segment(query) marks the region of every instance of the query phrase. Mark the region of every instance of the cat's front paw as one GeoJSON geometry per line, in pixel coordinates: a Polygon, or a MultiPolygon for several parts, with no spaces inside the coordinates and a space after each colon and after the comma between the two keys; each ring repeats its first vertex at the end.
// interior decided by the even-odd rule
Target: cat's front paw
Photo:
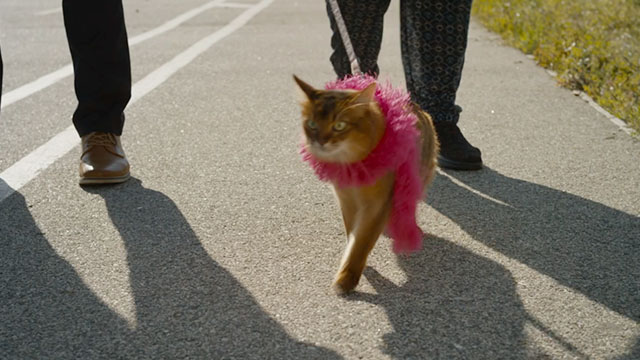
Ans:
{"type": "Polygon", "coordinates": [[[338,273],[332,287],[338,295],[344,295],[350,292],[358,285],[360,274],[356,274],[350,271],[343,271],[338,273]]]}

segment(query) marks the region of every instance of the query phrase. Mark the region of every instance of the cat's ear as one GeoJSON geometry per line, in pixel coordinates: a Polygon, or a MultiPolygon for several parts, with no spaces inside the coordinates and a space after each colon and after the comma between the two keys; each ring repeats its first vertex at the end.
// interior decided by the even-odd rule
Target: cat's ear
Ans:
{"type": "Polygon", "coordinates": [[[310,85],[300,79],[295,75],[293,75],[293,77],[296,82],[306,95],[309,100],[311,101],[315,99],[317,97],[318,91],[310,85]]]}
{"type": "Polygon", "coordinates": [[[374,81],[364,89],[362,90],[357,92],[353,101],[351,102],[354,104],[363,104],[370,103],[375,101],[375,94],[377,85],[374,81]]]}

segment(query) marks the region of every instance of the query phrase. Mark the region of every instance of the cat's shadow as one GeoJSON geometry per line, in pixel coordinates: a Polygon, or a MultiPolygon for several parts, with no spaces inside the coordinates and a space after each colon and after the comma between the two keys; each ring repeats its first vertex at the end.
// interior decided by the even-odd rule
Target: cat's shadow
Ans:
{"type": "MultiPolygon", "coordinates": [[[[0,221],[0,305],[0,358],[75,358],[82,359],[105,358],[113,359],[176,358],[216,359],[225,358],[283,359],[288,358],[336,359],[338,355],[327,349],[298,341],[288,335],[281,325],[271,318],[233,275],[212,259],[175,203],[166,194],[143,187],[139,180],[132,179],[122,185],[104,187],[87,187],[85,190],[103,197],[109,215],[123,242],[126,254],[131,292],[135,307],[135,325],[129,324],[123,317],[108,306],[88,287],[70,264],[56,253],[34,221],[23,197],[18,193],[0,204],[0,213],[9,215],[0,221]]],[[[84,239],[87,243],[98,242],[95,248],[100,249],[99,238],[84,239]]]]}
{"type": "Polygon", "coordinates": [[[348,300],[369,302],[384,309],[394,330],[384,336],[384,352],[396,359],[421,358],[456,359],[497,359],[508,358],[513,359],[528,358],[523,329],[527,316],[522,304],[516,292],[514,280],[506,269],[497,263],[477,255],[445,239],[430,236],[425,238],[423,251],[410,256],[397,256],[398,263],[406,274],[407,282],[397,286],[371,267],[365,268],[364,275],[375,290],[376,294],[356,292],[346,296],[348,300]]]}

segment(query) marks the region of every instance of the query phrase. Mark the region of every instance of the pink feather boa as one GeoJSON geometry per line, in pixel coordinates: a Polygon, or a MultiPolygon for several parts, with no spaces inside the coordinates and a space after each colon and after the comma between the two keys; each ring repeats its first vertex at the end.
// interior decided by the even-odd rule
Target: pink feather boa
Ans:
{"type": "MultiPolygon", "coordinates": [[[[375,94],[375,98],[386,120],[386,130],[378,145],[363,161],[350,164],[338,164],[319,161],[302,146],[301,153],[303,160],[309,163],[320,180],[334,182],[343,187],[370,185],[388,172],[395,172],[392,206],[387,232],[394,240],[393,247],[394,253],[418,251],[421,247],[423,233],[416,223],[416,208],[423,195],[423,188],[418,169],[419,165],[417,143],[419,132],[415,125],[418,117],[411,111],[410,94],[400,89],[394,89],[388,82],[385,85],[378,84],[375,94]]],[[[325,87],[327,90],[336,89],[350,89],[361,90],[377,80],[370,76],[355,76],[327,83],[325,87]]]]}

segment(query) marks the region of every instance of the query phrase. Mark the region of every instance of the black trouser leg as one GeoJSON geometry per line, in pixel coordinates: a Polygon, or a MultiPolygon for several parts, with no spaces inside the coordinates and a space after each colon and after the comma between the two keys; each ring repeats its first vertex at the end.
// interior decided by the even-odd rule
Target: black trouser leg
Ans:
{"type": "MultiPolygon", "coordinates": [[[[377,75],[379,71],[377,60],[382,40],[384,15],[389,6],[390,0],[339,0],[338,3],[343,17],[361,69],[365,73],[377,75]]],[[[333,33],[331,44],[333,52],[330,58],[335,71],[339,78],[351,73],[350,63],[328,2],[327,9],[333,33]]]]}
{"type": "Polygon", "coordinates": [[[457,122],[461,108],[455,105],[456,93],[460,83],[466,48],[472,0],[401,0],[401,47],[407,87],[414,101],[433,116],[435,122],[457,122]]]}
{"type": "Polygon", "coordinates": [[[73,122],[80,136],[96,131],[113,133],[121,136],[124,123],[124,110],[131,96],[131,76],[129,51],[122,4],[122,0],[100,0],[96,1],[80,0],[63,0],[64,21],[75,73],[75,90],[78,101],[78,105],[73,116],[73,122]]]}

